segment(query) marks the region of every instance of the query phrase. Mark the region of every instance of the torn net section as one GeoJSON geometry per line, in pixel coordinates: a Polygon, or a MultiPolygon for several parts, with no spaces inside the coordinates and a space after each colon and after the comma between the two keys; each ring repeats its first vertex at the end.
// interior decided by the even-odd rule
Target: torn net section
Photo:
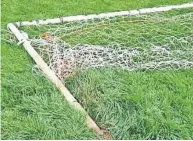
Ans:
{"type": "Polygon", "coordinates": [[[171,12],[147,15],[127,16],[117,17],[105,19],[96,19],[85,21],[71,22],[54,25],[49,25],[30,27],[23,29],[28,31],[32,35],[30,40],[32,44],[54,72],[55,72],[60,79],[65,78],[70,76],[83,69],[105,67],[114,67],[123,69],[128,71],[147,70],[170,69],[190,68],[193,67],[193,11],[185,12],[173,11],[175,12],[171,12]],[[37,33],[33,31],[38,31],[37,33]]]}

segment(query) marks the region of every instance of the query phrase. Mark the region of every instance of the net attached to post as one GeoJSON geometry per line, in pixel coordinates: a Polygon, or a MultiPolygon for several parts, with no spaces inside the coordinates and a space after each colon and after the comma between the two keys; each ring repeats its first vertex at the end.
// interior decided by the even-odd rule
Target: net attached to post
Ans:
{"type": "Polygon", "coordinates": [[[149,70],[176,69],[193,67],[193,10],[176,10],[169,12],[148,14],[132,16],[119,16],[111,18],[93,19],[93,20],[69,22],[58,24],[26,27],[21,30],[29,33],[32,46],[35,47],[38,52],[57,75],[60,78],[66,78],[83,69],[105,67],[111,67],[120,68],[128,71],[149,70]]]}

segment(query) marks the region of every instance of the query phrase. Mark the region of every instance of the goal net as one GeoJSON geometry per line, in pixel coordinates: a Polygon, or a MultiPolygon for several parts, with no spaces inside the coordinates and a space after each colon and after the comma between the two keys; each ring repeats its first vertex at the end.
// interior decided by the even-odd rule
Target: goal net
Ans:
{"type": "Polygon", "coordinates": [[[83,69],[105,67],[114,67],[130,71],[147,70],[170,69],[189,68],[193,66],[193,11],[185,9],[187,10],[176,10],[168,12],[147,14],[131,16],[118,16],[109,18],[93,19],[87,20],[66,22],[61,24],[44,25],[24,27],[22,30],[29,33],[31,43],[55,73],[61,78],[66,78],[83,69]]]}
{"type": "MultiPolygon", "coordinates": [[[[44,25],[39,24],[38,22],[47,22],[42,20],[38,21],[26,22],[31,26],[27,26],[22,22],[18,25],[21,32],[27,39],[42,58],[51,69],[61,80],[65,80],[67,86],[73,93],[79,101],[72,99],[70,103],[76,103],[80,102],[99,124],[99,126],[105,129],[109,129],[111,134],[114,139],[131,139],[142,138],[142,134],[148,139],[154,139],[154,133],[148,129],[154,126],[150,120],[145,121],[138,110],[145,105],[149,113],[157,120],[156,114],[165,116],[162,106],[167,102],[167,97],[165,98],[164,92],[175,98],[177,89],[174,85],[168,89],[175,89],[175,95],[171,95],[170,91],[165,91],[161,94],[155,90],[151,90],[154,84],[154,79],[150,84],[143,87],[150,86],[146,89],[141,88],[140,91],[134,92],[133,89],[137,89],[142,83],[129,84],[128,79],[133,73],[124,79],[119,79],[127,76],[120,77],[121,73],[116,73],[116,70],[125,72],[134,71],[143,71],[166,70],[193,69],[193,8],[187,8],[156,13],[156,12],[149,14],[145,13],[141,14],[136,14],[134,9],[132,14],[125,14],[117,12],[116,16],[94,15],[88,16],[89,18],[74,20],[70,18],[66,21],[62,18],[57,18],[60,22],[44,25]],[[159,103],[161,106],[153,107],[147,100],[159,103]],[[131,90],[128,85],[135,86],[131,90]],[[148,98],[148,91],[151,91],[148,98]],[[78,77],[71,77],[76,75],[78,77]]],[[[161,127],[157,127],[155,135],[168,135],[172,132],[176,134],[177,130],[167,129],[161,125],[161,127]]],[[[18,42],[9,34],[3,34],[3,39],[10,42],[18,42]]],[[[141,75],[139,75],[137,80],[137,82],[141,82],[141,75]]],[[[143,83],[150,82],[147,78],[143,83]]],[[[38,71],[35,65],[33,70],[38,71]]],[[[161,86],[155,89],[163,89],[161,86]]],[[[166,125],[165,121],[160,124],[166,125]]],[[[161,82],[154,85],[161,85],[161,82]]],[[[160,78],[164,81],[165,77],[160,78]]],[[[149,119],[148,115],[144,118],[149,119]]],[[[33,59],[37,56],[33,55],[33,59]]]]}

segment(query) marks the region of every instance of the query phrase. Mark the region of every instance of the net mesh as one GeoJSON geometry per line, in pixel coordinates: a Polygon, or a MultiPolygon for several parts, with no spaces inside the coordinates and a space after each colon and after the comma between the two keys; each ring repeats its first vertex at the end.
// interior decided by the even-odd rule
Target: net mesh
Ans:
{"type": "Polygon", "coordinates": [[[68,22],[54,25],[32,26],[23,28],[22,30],[29,33],[32,46],[34,47],[60,79],[66,78],[75,74],[79,71],[83,69],[103,67],[114,67],[123,69],[129,71],[146,70],[171,69],[188,68],[193,67],[193,11],[183,10],[176,11],[144,15],[128,16],[121,16],[112,18],[100,19],[96,19],[84,21],[68,22]]]}

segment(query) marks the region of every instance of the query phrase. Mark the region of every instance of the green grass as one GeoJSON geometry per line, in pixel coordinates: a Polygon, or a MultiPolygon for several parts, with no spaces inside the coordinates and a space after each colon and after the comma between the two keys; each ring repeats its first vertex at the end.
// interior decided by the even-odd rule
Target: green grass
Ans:
{"type": "Polygon", "coordinates": [[[28,26],[20,28],[29,34],[31,38],[38,37],[43,33],[48,32],[52,34],[55,30],[54,35],[64,40],[72,45],[81,44],[86,44],[107,45],[113,42],[113,43],[120,44],[127,46],[138,47],[144,47],[148,48],[150,44],[149,43],[155,44],[158,43],[166,44],[164,39],[172,36],[181,37],[185,35],[192,35],[191,27],[192,25],[192,18],[189,13],[193,12],[193,8],[189,8],[181,10],[173,10],[169,12],[158,13],[148,14],[148,16],[140,15],[142,16],[122,17],[117,17],[109,19],[96,20],[94,23],[93,20],[83,22],[81,21],[59,24],[52,25],[32,26],[28,26]],[[171,17],[175,17],[175,19],[171,20],[171,17]],[[56,30],[56,26],[61,30],[56,30]],[[140,21],[142,22],[135,22],[140,21]],[[119,36],[116,35],[119,34],[119,36]]]}
{"type": "Polygon", "coordinates": [[[32,73],[32,62],[24,50],[17,46],[9,46],[5,44],[1,45],[5,47],[3,51],[4,54],[9,54],[9,56],[3,56],[3,61],[7,61],[1,65],[3,69],[2,78],[2,116],[2,139],[93,139],[97,137],[92,132],[87,129],[85,122],[84,116],[81,115],[69,106],[62,95],[58,92],[54,86],[46,80],[43,76],[32,73]],[[4,73],[6,69],[8,73],[4,73]]]}
{"type": "MultiPolygon", "coordinates": [[[[193,114],[191,110],[193,106],[193,69],[181,70],[148,71],[129,72],[118,69],[106,68],[102,68],[98,69],[90,69],[82,71],[75,77],[67,79],[67,86],[69,89],[86,109],[98,124],[101,127],[108,130],[112,137],[112,139],[186,139],[193,139],[193,122],[192,118],[193,114]]],[[[188,16],[179,18],[181,14],[186,14],[193,11],[193,9],[184,10],[176,10],[164,13],[157,14],[153,14],[146,19],[150,21],[154,18],[153,22],[128,23],[123,26],[119,21],[112,23],[104,27],[94,25],[94,30],[83,30],[71,35],[67,38],[64,37],[66,42],[71,43],[93,44],[102,45],[112,43],[121,43],[129,47],[135,47],[133,46],[144,48],[155,46],[166,46],[170,51],[172,48],[179,49],[192,49],[192,39],[183,43],[180,37],[192,37],[193,34],[191,17],[188,16]],[[175,15],[177,18],[173,21],[168,21],[160,22],[155,20],[155,18],[160,19],[165,19],[175,15]],[[177,39],[173,41],[171,37],[176,38],[177,39]],[[110,34],[107,33],[111,30],[110,34]]],[[[190,51],[183,55],[191,60],[192,52],[190,51]]],[[[149,62],[150,59],[146,54],[142,60],[149,62]]],[[[143,17],[134,19],[140,21],[143,17]]],[[[127,21],[125,17],[123,22],[127,21]]],[[[132,21],[129,17],[128,21],[132,21]]]]}
{"type": "Polygon", "coordinates": [[[130,72],[131,73],[115,69],[96,69],[81,72],[78,76],[67,80],[67,85],[71,91],[80,101],[83,106],[87,108],[87,110],[99,125],[104,128],[109,130],[113,139],[193,139],[193,122],[192,118],[193,114],[192,110],[193,104],[193,70],[168,71],[130,72]]]}
{"type": "MultiPolygon", "coordinates": [[[[160,138],[193,139],[192,123],[192,100],[193,70],[183,70],[172,72],[161,72],[147,73],[149,72],[128,73],[121,71],[105,72],[96,71],[94,76],[92,71],[84,72],[73,78],[73,81],[69,80],[67,84],[71,91],[81,102],[88,109],[90,113],[102,127],[109,127],[113,138],[127,139],[138,138],[160,138]],[[94,99],[88,102],[88,94],[93,96],[102,94],[106,94],[97,100],[102,104],[98,105],[94,99]],[[75,91],[74,87],[87,86],[79,91],[75,91]],[[122,117],[123,120],[117,121],[118,117],[122,117]],[[119,103],[120,98],[126,101],[119,103]],[[114,79],[117,79],[116,83],[112,83],[114,79]],[[113,112],[120,110],[119,114],[113,112]],[[130,113],[132,116],[126,119],[130,113]],[[85,80],[84,76],[90,78],[85,80]],[[120,126],[109,126],[109,124],[120,126]],[[121,131],[119,127],[124,127],[121,131]],[[106,113],[107,109],[110,113],[106,113]],[[130,136],[124,133],[129,133],[130,136]],[[107,108],[114,108],[109,110],[107,108]],[[83,98],[79,95],[82,94],[83,98]]],[[[32,72],[32,66],[35,64],[22,47],[2,42],[1,46],[2,52],[2,100],[1,105],[2,135],[2,139],[98,139],[92,131],[88,130],[85,124],[84,116],[79,113],[70,107],[64,99],[51,83],[43,76],[32,72]]],[[[6,24],[14,21],[29,20],[41,18],[50,18],[59,16],[70,15],[97,13],[109,11],[127,10],[153,6],[191,2],[191,0],[158,0],[154,1],[148,0],[135,0],[131,1],[125,0],[120,1],[104,0],[91,1],[87,0],[78,1],[76,0],[56,0],[58,1],[51,0],[43,1],[35,0],[31,1],[21,0],[2,0],[2,27],[5,28],[6,24]]]]}

